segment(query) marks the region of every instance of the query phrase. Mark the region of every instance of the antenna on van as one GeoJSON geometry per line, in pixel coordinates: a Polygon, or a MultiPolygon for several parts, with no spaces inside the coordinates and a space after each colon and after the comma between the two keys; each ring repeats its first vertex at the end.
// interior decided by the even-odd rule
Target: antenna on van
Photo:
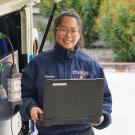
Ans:
{"type": "Polygon", "coordinates": [[[39,49],[38,53],[42,52],[46,39],[49,29],[51,25],[52,20],[54,16],[55,12],[57,8],[58,3],[63,0],[55,0],[53,8],[49,19],[48,22],[46,29],[44,33],[44,35],[39,49]]]}

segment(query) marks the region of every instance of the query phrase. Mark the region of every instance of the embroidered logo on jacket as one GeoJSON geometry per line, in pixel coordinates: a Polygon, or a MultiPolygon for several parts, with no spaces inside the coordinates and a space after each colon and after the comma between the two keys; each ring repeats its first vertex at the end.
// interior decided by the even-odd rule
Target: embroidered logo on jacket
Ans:
{"type": "Polygon", "coordinates": [[[88,77],[89,73],[87,71],[77,70],[73,70],[73,75],[77,75],[79,78],[80,79],[85,79],[87,75],[88,77]]]}

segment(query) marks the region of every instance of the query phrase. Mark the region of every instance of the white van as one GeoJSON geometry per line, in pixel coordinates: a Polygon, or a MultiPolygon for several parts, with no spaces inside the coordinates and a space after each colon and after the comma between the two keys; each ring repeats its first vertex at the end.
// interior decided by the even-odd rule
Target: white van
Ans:
{"type": "MultiPolygon", "coordinates": [[[[9,70],[8,66],[11,66],[10,63],[13,62],[13,55],[14,57],[14,61],[17,67],[17,70],[21,72],[22,70],[26,65],[33,57],[38,49],[38,37],[37,30],[33,28],[33,16],[32,9],[33,5],[34,5],[40,2],[40,0],[0,0],[0,85],[6,89],[7,89],[7,77],[9,73],[10,68],[9,70]],[[10,39],[11,44],[8,43],[10,39]],[[7,38],[8,37],[9,40],[8,41],[7,38]]],[[[20,115],[17,107],[18,103],[12,104],[8,103],[7,99],[4,99],[0,98],[0,134],[3,135],[21,135],[21,131],[22,123],[20,115]]]]}

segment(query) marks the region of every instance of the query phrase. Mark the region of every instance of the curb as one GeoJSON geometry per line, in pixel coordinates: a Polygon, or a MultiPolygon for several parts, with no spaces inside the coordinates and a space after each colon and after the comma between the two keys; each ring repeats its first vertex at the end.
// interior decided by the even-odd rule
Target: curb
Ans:
{"type": "Polygon", "coordinates": [[[135,72],[135,63],[117,63],[113,62],[115,63],[99,63],[101,67],[102,67],[104,71],[109,72],[133,72],[131,73],[135,72]]]}

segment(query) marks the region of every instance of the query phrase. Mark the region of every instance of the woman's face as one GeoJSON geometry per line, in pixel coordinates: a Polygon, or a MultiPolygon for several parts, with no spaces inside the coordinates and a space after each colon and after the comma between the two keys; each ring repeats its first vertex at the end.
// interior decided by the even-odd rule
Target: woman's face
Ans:
{"type": "Polygon", "coordinates": [[[74,50],[74,48],[80,38],[79,27],[76,19],[72,17],[64,16],[66,17],[63,17],[61,24],[56,28],[54,34],[55,34],[55,38],[56,42],[60,43],[58,44],[60,45],[64,48],[70,50],[74,50]]]}

